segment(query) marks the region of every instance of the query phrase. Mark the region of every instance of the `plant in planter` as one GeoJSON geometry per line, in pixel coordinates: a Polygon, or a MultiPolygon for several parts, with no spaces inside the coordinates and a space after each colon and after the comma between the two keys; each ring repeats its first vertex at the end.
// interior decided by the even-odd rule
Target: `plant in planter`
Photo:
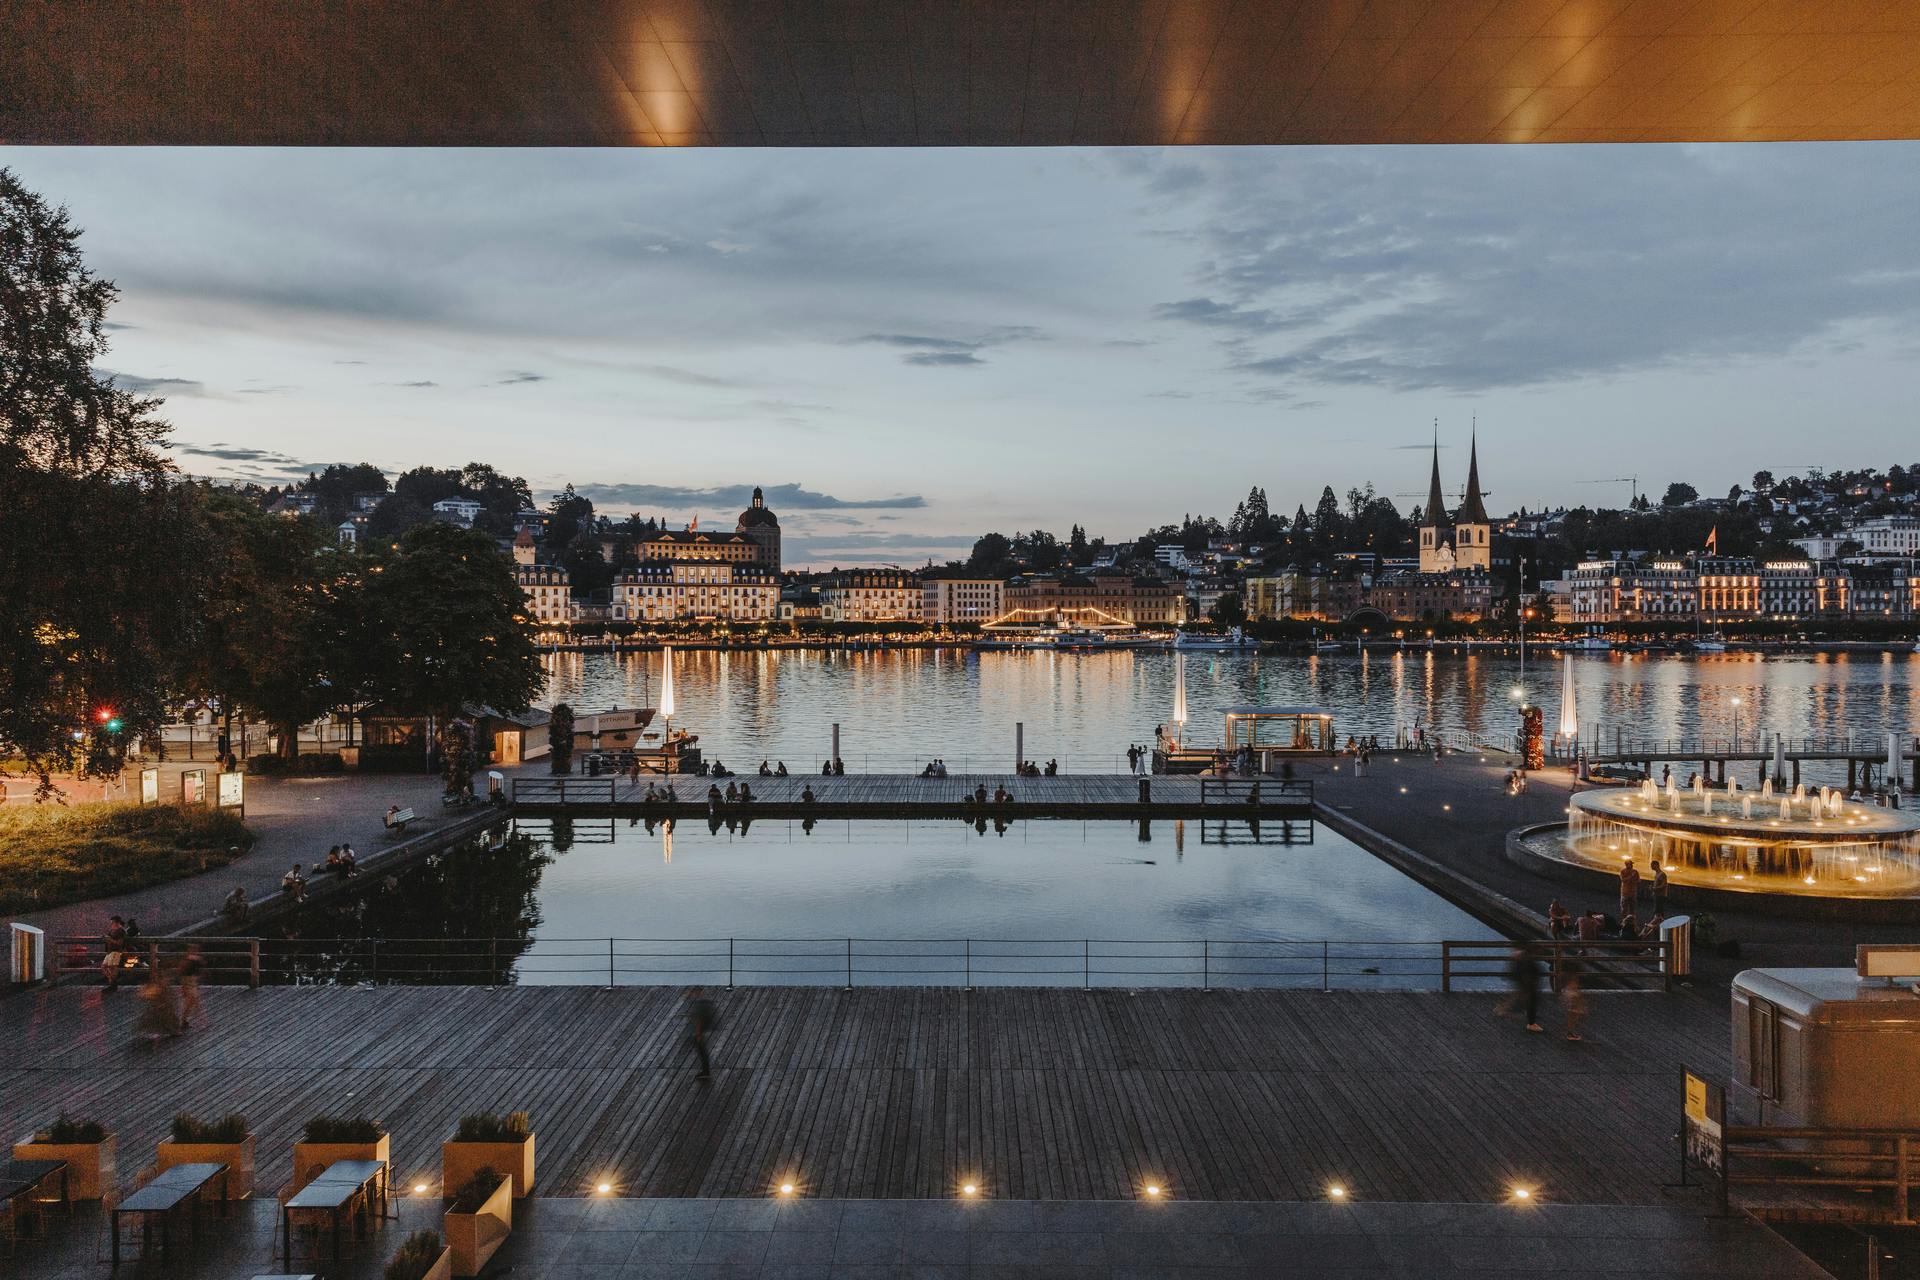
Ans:
{"type": "Polygon", "coordinates": [[[384,1274],[385,1280],[451,1280],[451,1251],[444,1246],[439,1234],[424,1229],[409,1236],[386,1266],[384,1274]]]}
{"type": "Polygon", "coordinates": [[[68,1196],[74,1200],[99,1200],[114,1186],[116,1165],[116,1138],[96,1121],[78,1118],[63,1111],[54,1122],[37,1131],[32,1137],[15,1143],[12,1148],[12,1158],[23,1160],[58,1160],[67,1162],[68,1196]]]}
{"type": "Polygon", "coordinates": [[[530,1194],[535,1182],[535,1137],[526,1111],[505,1114],[479,1113],[463,1117],[453,1138],[443,1144],[443,1188],[456,1188],[466,1184],[482,1167],[502,1171],[510,1178],[515,1198],[523,1198],[530,1194]]]}
{"type": "Polygon", "coordinates": [[[476,1276],[511,1233],[513,1196],[510,1179],[490,1168],[482,1168],[469,1180],[453,1192],[444,1214],[445,1237],[452,1256],[452,1274],[461,1277],[476,1276]]]}
{"type": "Polygon", "coordinates": [[[340,1160],[371,1160],[388,1161],[390,1157],[389,1136],[379,1123],[368,1118],[322,1115],[311,1118],[305,1126],[302,1139],[293,1146],[293,1189],[297,1191],[309,1183],[330,1164],[340,1160]]]}
{"type": "Polygon", "coordinates": [[[162,1141],[157,1148],[157,1167],[164,1170],[181,1164],[214,1163],[228,1165],[226,1190],[228,1199],[248,1198],[254,1190],[255,1143],[244,1115],[232,1114],[210,1121],[204,1121],[188,1112],[173,1117],[170,1141],[162,1141]]]}

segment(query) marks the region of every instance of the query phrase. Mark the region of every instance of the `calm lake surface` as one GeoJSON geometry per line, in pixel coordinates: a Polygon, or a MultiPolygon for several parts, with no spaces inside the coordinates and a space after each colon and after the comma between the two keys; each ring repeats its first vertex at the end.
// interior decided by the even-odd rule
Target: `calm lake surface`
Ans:
{"type": "MultiPolygon", "coordinates": [[[[616,981],[623,983],[726,982],[729,953],[738,982],[844,982],[850,964],[855,984],[996,982],[1024,984],[1197,985],[1210,973],[1222,985],[1436,986],[1437,939],[1494,939],[1494,932],[1359,847],[1315,823],[1015,821],[981,831],[962,821],[753,821],[745,831],[683,819],[672,829],[607,818],[517,821],[513,837],[435,859],[345,905],[318,907],[299,923],[305,938],[524,939],[495,958],[512,980],[524,983],[606,982],[611,938],[616,981]]],[[[382,943],[390,976],[404,963],[405,943],[382,943]]]]}
{"type": "MultiPolygon", "coordinates": [[[[1190,740],[1218,741],[1223,707],[1240,704],[1321,706],[1335,713],[1338,733],[1392,735],[1421,726],[1480,743],[1507,742],[1517,730],[1517,687],[1546,708],[1549,733],[1559,721],[1561,663],[1544,649],[1522,668],[1517,658],[1370,652],[1360,656],[1178,655],[1168,652],[1046,653],[953,650],[675,652],[676,724],[700,734],[708,755],[749,773],[763,757],[814,770],[828,754],[831,724],[841,723],[843,760],[855,771],[906,771],[940,755],[952,769],[1010,767],[1016,722],[1025,722],[1026,755],[1076,771],[1123,771],[1128,743],[1151,743],[1155,727],[1171,715],[1175,662],[1186,662],[1190,740]]],[[[1886,654],[1583,656],[1573,659],[1583,737],[1672,738],[1729,737],[1737,722],[1743,741],[1779,731],[1791,739],[1920,733],[1920,655],[1886,654]]],[[[661,653],[550,655],[550,701],[569,701],[579,710],[652,704],[659,683],[661,653]]]]}

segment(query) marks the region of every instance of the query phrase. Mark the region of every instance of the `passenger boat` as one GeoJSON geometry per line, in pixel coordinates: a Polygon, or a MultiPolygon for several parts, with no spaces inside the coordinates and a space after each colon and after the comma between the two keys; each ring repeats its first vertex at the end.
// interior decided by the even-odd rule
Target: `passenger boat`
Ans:
{"type": "Polygon", "coordinates": [[[1213,634],[1184,631],[1178,631],[1173,643],[1175,649],[1183,651],[1230,651],[1253,650],[1258,648],[1258,641],[1247,637],[1242,627],[1235,627],[1223,634],[1213,634]]]}

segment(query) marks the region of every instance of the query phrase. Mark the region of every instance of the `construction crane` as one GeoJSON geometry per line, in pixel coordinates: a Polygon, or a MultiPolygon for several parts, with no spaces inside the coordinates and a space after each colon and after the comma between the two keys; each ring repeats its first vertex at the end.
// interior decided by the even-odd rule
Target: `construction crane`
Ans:
{"type": "Polygon", "coordinates": [[[1630,497],[1628,506],[1630,510],[1640,495],[1637,475],[1627,477],[1601,478],[1585,480],[1578,483],[1589,485],[1598,484],[1627,483],[1630,487],[1630,497]]]}

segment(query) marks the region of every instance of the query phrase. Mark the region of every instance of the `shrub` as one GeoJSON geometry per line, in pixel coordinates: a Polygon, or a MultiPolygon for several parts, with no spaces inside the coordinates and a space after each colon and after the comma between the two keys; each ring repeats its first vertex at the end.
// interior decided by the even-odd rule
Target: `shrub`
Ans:
{"type": "Polygon", "coordinates": [[[302,1141],[309,1143],[369,1143],[377,1141],[385,1133],[379,1123],[365,1116],[351,1117],[321,1115],[309,1119],[304,1128],[302,1141]]]}
{"type": "Polygon", "coordinates": [[[505,1180],[504,1176],[489,1167],[482,1167],[464,1184],[453,1193],[447,1211],[459,1213],[472,1213],[477,1211],[505,1180]]]}
{"type": "Polygon", "coordinates": [[[63,1145],[93,1144],[103,1142],[107,1134],[104,1126],[97,1121],[77,1118],[63,1110],[54,1122],[35,1134],[35,1142],[63,1145]]]}
{"type": "Polygon", "coordinates": [[[438,1259],[443,1249],[440,1235],[430,1229],[414,1232],[405,1240],[385,1269],[385,1280],[420,1280],[438,1259]]]}
{"type": "Polygon", "coordinates": [[[244,1141],[249,1133],[246,1116],[238,1114],[230,1114],[213,1121],[204,1121],[189,1113],[182,1112],[173,1117],[171,1128],[173,1142],[185,1144],[236,1144],[244,1141]]]}
{"type": "Polygon", "coordinates": [[[6,804],[0,817],[0,917],[36,911],[70,902],[104,897],[194,875],[228,863],[251,847],[255,839],[236,813],[203,807],[109,803],[65,806],[56,804],[6,804]]]}
{"type": "Polygon", "coordinates": [[[479,1113],[462,1117],[453,1140],[457,1142],[506,1143],[523,1141],[531,1135],[530,1117],[524,1110],[507,1114],[479,1113]]]}

